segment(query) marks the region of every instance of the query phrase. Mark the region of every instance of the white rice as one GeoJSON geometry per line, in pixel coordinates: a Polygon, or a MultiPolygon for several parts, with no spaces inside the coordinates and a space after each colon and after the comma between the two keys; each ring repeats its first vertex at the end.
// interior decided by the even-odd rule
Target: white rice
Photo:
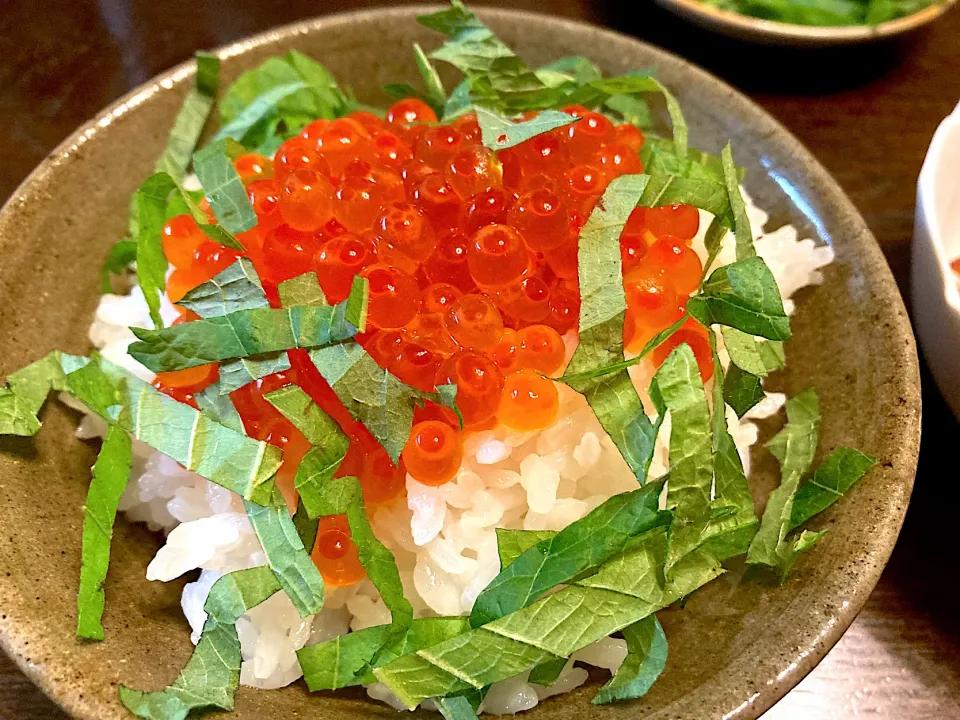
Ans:
{"type": "MultiPolygon", "coordinates": [[[[395,553],[406,595],[419,616],[469,614],[477,596],[499,571],[495,527],[560,530],[616,494],[635,488],[637,482],[582,396],[559,384],[561,409],[556,423],[540,432],[520,433],[501,427],[467,437],[463,463],[455,479],[440,487],[427,487],[408,476],[406,497],[372,510],[371,520],[378,537],[395,553]]],[[[167,532],[167,540],[147,569],[149,580],[168,581],[199,568],[200,578],[184,587],[181,604],[196,644],[205,619],[203,605],[212,584],[224,573],[265,564],[265,557],[245,515],[239,497],[182,468],[175,462],[135,441],[135,464],[120,507],[130,519],[167,532]]],[[[241,683],[262,689],[285,686],[302,676],[294,651],[306,645],[391,620],[372,583],[367,580],[350,587],[330,590],[322,613],[303,620],[282,591],[238,621],[242,653],[241,683]]],[[[768,263],[785,297],[788,313],[794,309],[789,297],[803,286],[823,282],[819,269],[833,260],[833,249],[800,239],[791,225],[764,233],[768,216],[746,197],[758,254],[768,263]]],[[[493,685],[482,707],[487,713],[508,714],[530,709],[546,697],[568,691],[584,683],[588,675],[578,662],[617,671],[626,654],[625,641],[606,638],[576,653],[553,686],[548,688],[529,683],[526,674],[493,685]]],[[[142,293],[135,287],[127,296],[103,295],[89,334],[92,343],[110,360],[149,382],[153,375],[125,353],[133,338],[129,326],[151,326],[142,293]]],[[[777,413],[785,396],[771,393],[741,421],[728,411],[728,424],[748,473],[750,448],[757,440],[757,427],[750,421],[777,413]]],[[[667,472],[668,416],[658,439],[650,476],[657,477],[667,472]]],[[[644,362],[630,372],[643,398],[654,368],[644,362]]],[[[377,683],[366,688],[370,696],[400,709],[401,705],[384,685],[377,683]]],[[[77,432],[85,437],[104,434],[103,423],[88,415],[77,432]]],[[[711,218],[704,214],[694,247],[704,259],[703,234],[711,218]]],[[[735,260],[729,236],[717,264],[735,260]]],[[[161,311],[166,323],[176,318],[176,310],[166,300],[161,311]]]]}

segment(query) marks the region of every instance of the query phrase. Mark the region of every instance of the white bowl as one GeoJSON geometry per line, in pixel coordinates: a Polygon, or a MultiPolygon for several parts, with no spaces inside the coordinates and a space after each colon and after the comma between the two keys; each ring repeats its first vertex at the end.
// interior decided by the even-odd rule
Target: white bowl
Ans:
{"type": "Polygon", "coordinates": [[[935,134],[920,175],[912,256],[912,298],[914,322],[924,355],[937,384],[956,415],[960,419],[960,279],[950,267],[950,262],[960,256],[960,105],[943,123],[935,134]]]}

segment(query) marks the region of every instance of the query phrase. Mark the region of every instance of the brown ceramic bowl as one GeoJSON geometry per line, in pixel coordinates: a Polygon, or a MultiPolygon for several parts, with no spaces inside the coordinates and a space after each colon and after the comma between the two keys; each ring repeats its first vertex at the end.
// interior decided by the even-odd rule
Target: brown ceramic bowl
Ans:
{"type": "Polygon", "coordinates": [[[708,5],[702,0],[656,0],[660,5],[700,26],[727,36],[766,45],[818,48],[863,44],[900,37],[914,33],[943,15],[958,0],[943,0],[909,16],[873,25],[826,27],[803,25],[773,21],[744,15],[708,5]]]}
{"type": "MultiPolygon", "coordinates": [[[[747,187],[778,223],[793,223],[806,235],[834,245],[837,257],[822,287],[802,293],[788,350],[790,366],[777,382],[791,394],[813,385],[820,394],[823,412],[821,453],[846,444],[879,457],[879,466],[815,524],[832,530],[815,550],[805,555],[783,587],[734,571],[693,595],[684,608],[660,613],[671,645],[667,671],[645,699],[623,705],[595,707],[588,703],[595,685],[543,703],[527,716],[532,720],[588,718],[754,719],[792,688],[828,651],[862,608],[893,548],[910,495],[918,449],[920,393],[914,340],[900,295],[879,248],[859,214],[824,168],[777,122],[731,88],[680,59],[628,37],[578,23],[513,11],[488,11],[480,15],[533,65],[570,54],[587,53],[610,74],[650,67],[678,95],[691,123],[693,142],[712,152],[732,138],[738,161],[748,168],[747,187]]],[[[107,589],[106,643],[79,643],[73,637],[83,503],[96,448],[72,437],[77,415],[52,402],[42,432],[33,440],[0,438],[0,643],[38,685],[73,716],[87,720],[129,718],[117,700],[117,683],[148,689],[168,685],[190,653],[189,631],[179,606],[180,583],[148,583],[143,573],[160,540],[142,527],[118,522],[107,589]]],[[[124,233],[128,196],[150,172],[181,99],[192,83],[192,67],[183,65],[136,90],[71,136],[27,179],[0,213],[0,377],[56,347],[83,354],[88,348],[86,333],[100,291],[99,266],[112,242],[124,233]]],[[[227,80],[276,53],[296,48],[318,58],[365,101],[382,102],[380,84],[416,76],[411,41],[432,47],[438,38],[414,23],[422,7],[371,11],[299,23],[220,50],[227,80]]],[[[397,716],[391,709],[367,700],[361,692],[309,695],[300,683],[277,692],[239,691],[238,718],[308,717],[324,720],[397,716]]],[[[766,492],[778,481],[770,455],[757,451],[755,483],[766,492]]]]}

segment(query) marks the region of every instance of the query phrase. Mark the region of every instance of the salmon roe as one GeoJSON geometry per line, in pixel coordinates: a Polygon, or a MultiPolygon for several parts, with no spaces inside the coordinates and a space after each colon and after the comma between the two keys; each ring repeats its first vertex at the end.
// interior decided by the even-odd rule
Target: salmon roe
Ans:
{"type": "Polygon", "coordinates": [[[497,419],[506,426],[519,431],[529,431],[544,428],[553,423],[557,416],[559,408],[559,394],[554,382],[529,369],[522,369],[507,376],[504,381],[504,389],[497,412],[497,419]]]}
{"type": "Polygon", "coordinates": [[[423,485],[438,486],[450,481],[456,474],[463,457],[463,448],[459,433],[447,423],[440,420],[427,420],[413,426],[409,440],[403,451],[403,458],[408,473],[423,485]]]}
{"type": "Polygon", "coordinates": [[[311,558],[320,571],[326,584],[335,587],[351,585],[363,579],[367,574],[359,560],[358,548],[352,540],[346,516],[342,515],[320,517],[318,530],[311,558]]]}
{"type": "MultiPolygon", "coordinates": [[[[430,403],[416,409],[414,426],[399,463],[394,463],[365,427],[355,421],[301,349],[290,351],[291,370],[253,382],[231,394],[248,433],[285,449],[278,481],[291,494],[296,467],[310,445],[263,397],[286,384],[297,383],[343,428],[351,443],[337,474],[358,476],[368,505],[390,502],[404,492],[407,472],[423,484],[441,484],[454,477],[463,451],[463,434],[501,423],[517,430],[541,429],[556,420],[559,399],[553,378],[563,372],[580,315],[577,248],[579,233],[607,185],[619,175],[642,172],[643,133],[631,125],[614,126],[605,116],[578,105],[563,110],[581,120],[497,153],[483,146],[476,116],[471,112],[443,125],[425,102],[413,97],[393,103],[383,119],[363,110],[336,120],[317,119],[279,147],[273,158],[247,152],[233,161],[259,221],[255,228],[238,236],[246,251],[241,254],[210,241],[190,214],[170,218],[163,227],[163,250],[173,268],[166,287],[173,303],[244,255],[250,258],[274,301],[277,283],[313,270],[329,302],[344,301],[357,274],[370,280],[369,328],[360,339],[373,358],[408,384],[426,391],[454,382],[465,429],[449,409],[430,403]]],[[[691,244],[700,229],[699,211],[689,206],[669,206],[632,212],[619,239],[627,306],[624,335],[627,348],[636,351],[683,314],[687,299],[698,287],[703,268],[691,244]]],[[[344,517],[323,519],[312,556],[330,585],[352,584],[365,577],[344,517]]],[[[161,391],[185,403],[218,378],[213,365],[158,375],[155,382],[161,391]]],[[[658,365],[680,341],[690,343],[705,379],[712,374],[707,331],[691,320],[651,355],[658,365]]]]}

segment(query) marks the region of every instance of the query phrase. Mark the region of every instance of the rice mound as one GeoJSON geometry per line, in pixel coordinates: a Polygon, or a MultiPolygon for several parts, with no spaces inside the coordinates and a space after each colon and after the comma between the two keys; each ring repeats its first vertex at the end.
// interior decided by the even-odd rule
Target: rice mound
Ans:
{"type": "MultiPolygon", "coordinates": [[[[500,571],[495,529],[558,530],[579,519],[612,496],[636,487],[636,480],[583,397],[559,383],[561,409],[554,425],[540,431],[521,433],[502,427],[472,434],[465,439],[464,460],[454,480],[440,487],[428,487],[407,476],[405,498],[370,509],[374,531],[395,554],[405,593],[418,617],[469,614],[477,595],[500,571]]],[[[226,573],[267,563],[238,496],[185,469],[169,458],[134,440],[134,461],[129,484],[119,506],[130,519],[166,533],[166,541],[146,570],[148,580],[168,581],[199,568],[199,578],[185,586],[180,603],[196,644],[206,617],[202,607],[213,582],[226,573]]],[[[242,651],[241,684],[264,689],[283,687],[302,677],[295,650],[355,630],[390,622],[390,615],[369,579],[349,587],[329,589],[323,611],[303,620],[283,591],[241,617],[237,625],[242,651]]],[[[833,249],[799,237],[792,225],[764,233],[768,217],[744,192],[758,255],[766,261],[780,286],[788,314],[794,310],[790,297],[803,286],[822,283],[821,268],[833,260],[833,249]]],[[[528,682],[529,672],[492,685],[481,710],[494,714],[510,714],[530,709],[545,698],[572,690],[588,679],[582,663],[616,672],[627,654],[625,641],[608,637],[575,653],[555,683],[548,688],[528,682]]],[[[154,376],[125,352],[134,338],[129,326],[152,326],[142,292],[135,286],[128,295],[102,295],[88,336],[107,359],[150,382],[154,376]]],[[[758,440],[754,420],[777,413],[786,399],[781,393],[772,393],[741,420],[728,408],[727,424],[749,475],[749,449],[758,440]]],[[[649,476],[659,477],[668,471],[669,415],[659,433],[649,476]]],[[[654,369],[648,361],[631,368],[631,378],[644,400],[654,369]]],[[[78,437],[105,436],[105,424],[88,414],[78,427],[78,437]]],[[[367,686],[369,696],[403,710],[403,706],[383,684],[367,686]]],[[[701,231],[692,246],[704,260],[703,237],[712,217],[701,211],[701,231]]],[[[733,244],[728,236],[716,265],[734,261],[733,244]]],[[[176,309],[164,298],[161,313],[166,324],[177,317],[176,309]]],[[[567,336],[568,359],[576,340],[567,336]]],[[[721,346],[721,362],[729,361],[721,346]]]]}

